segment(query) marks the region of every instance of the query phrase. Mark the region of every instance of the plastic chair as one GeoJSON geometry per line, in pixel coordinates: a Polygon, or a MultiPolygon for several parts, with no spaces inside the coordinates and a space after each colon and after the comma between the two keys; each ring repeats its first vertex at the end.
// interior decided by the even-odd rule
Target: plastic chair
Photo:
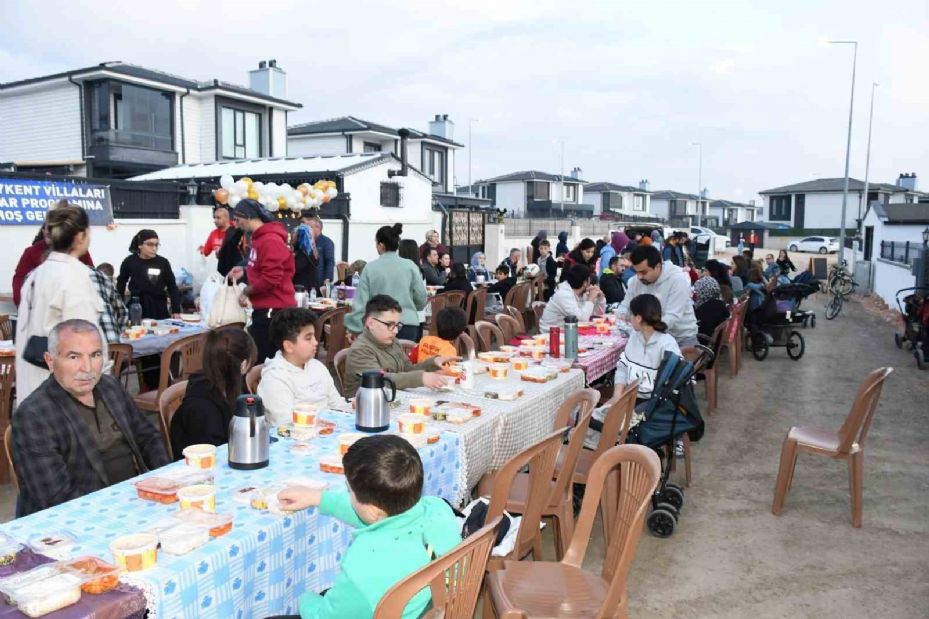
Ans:
{"type": "Polygon", "coordinates": [[[431,604],[420,619],[472,619],[480,591],[487,562],[491,553],[501,518],[496,518],[464,540],[461,544],[393,586],[380,600],[374,612],[374,619],[400,619],[407,604],[418,591],[429,586],[431,594],[431,604]]]}
{"type": "Polygon", "coordinates": [[[164,390],[176,381],[185,380],[192,374],[202,368],[202,350],[206,337],[206,333],[198,333],[180,339],[168,345],[161,355],[159,384],[157,389],[138,394],[134,398],[135,405],[143,411],[159,412],[159,399],[164,390]],[[180,359],[179,371],[177,376],[172,375],[171,367],[174,355],[179,355],[180,359]]]}
{"type": "Polygon", "coordinates": [[[487,289],[482,287],[476,289],[468,295],[465,305],[465,312],[468,317],[469,325],[473,325],[478,320],[483,320],[486,307],[487,289]]]}
{"type": "Polygon", "coordinates": [[[18,481],[14,466],[12,452],[13,443],[12,442],[12,427],[8,425],[4,431],[3,438],[6,461],[9,473],[9,480],[17,491],[19,490],[18,481]]]}
{"type": "Polygon", "coordinates": [[[314,331],[318,344],[316,358],[325,364],[340,350],[345,347],[346,333],[344,320],[349,310],[348,305],[327,310],[318,317],[314,324],[314,331]],[[325,331],[328,325],[328,333],[325,331]]]}
{"type": "Polygon", "coordinates": [[[475,357],[476,353],[475,345],[474,341],[467,332],[462,332],[456,340],[456,348],[459,356],[466,360],[475,357]]]}
{"type": "Polygon", "coordinates": [[[13,328],[12,321],[9,315],[0,315],[0,339],[5,340],[9,340],[13,339],[13,328]]]}
{"type": "MultiPolygon", "coordinates": [[[[548,304],[544,301],[540,300],[532,302],[532,310],[534,314],[535,318],[536,325],[541,325],[542,316],[543,316],[545,308],[548,304]]],[[[541,334],[541,327],[540,332],[541,334]]]]}
{"type": "Polygon", "coordinates": [[[337,387],[340,393],[345,397],[344,382],[345,369],[348,353],[349,355],[350,348],[344,348],[336,353],[333,361],[333,365],[337,381],[337,387]]]}
{"type": "Polygon", "coordinates": [[[504,308],[507,314],[508,314],[517,321],[518,325],[517,333],[528,333],[522,312],[513,306],[509,306],[504,308]]]}
{"type": "MultiPolygon", "coordinates": [[[[707,343],[715,355],[701,370],[704,377],[706,393],[706,399],[708,404],[707,411],[711,414],[718,406],[718,380],[717,363],[726,334],[729,327],[729,319],[717,326],[707,343]]],[[[682,355],[692,361],[700,356],[700,352],[695,347],[686,347],[682,351],[682,355]]]]}
{"type": "Polygon", "coordinates": [[[123,384],[124,388],[128,388],[128,381],[129,375],[127,369],[132,359],[133,348],[131,344],[121,343],[110,343],[108,347],[109,358],[112,364],[111,372],[114,377],[123,384]]]}
{"type": "Polygon", "coordinates": [[[248,370],[245,378],[246,388],[250,394],[257,394],[257,390],[261,379],[261,374],[264,364],[255,365],[255,366],[248,370]]]}
{"type": "Polygon", "coordinates": [[[183,380],[170,386],[161,393],[158,401],[161,429],[169,457],[174,458],[170,437],[170,428],[173,417],[185,397],[188,384],[188,380],[183,380]]]}
{"type": "Polygon", "coordinates": [[[336,263],[336,270],[339,283],[345,281],[345,275],[348,268],[350,266],[349,263],[342,261],[336,263]]]}
{"type": "Polygon", "coordinates": [[[727,321],[728,325],[720,349],[720,353],[724,350],[728,351],[729,361],[730,376],[737,376],[742,363],[742,357],[743,341],[742,332],[748,304],[747,298],[738,302],[733,308],[730,319],[727,321]]]}
{"type": "Polygon", "coordinates": [[[519,321],[507,314],[496,314],[495,319],[497,325],[503,334],[504,340],[508,344],[519,334],[521,334],[519,321]]]}
{"type": "MultiPolygon", "coordinates": [[[[12,417],[15,382],[15,356],[0,357],[0,426],[5,432],[9,431],[12,417]]],[[[0,483],[4,484],[13,479],[15,485],[15,475],[12,465],[12,455],[8,448],[7,453],[7,467],[0,466],[0,483]]]]}
{"type": "Polygon", "coordinates": [[[580,617],[602,619],[628,617],[627,578],[643,528],[643,522],[660,476],[660,462],[654,451],[640,445],[620,445],[610,449],[599,458],[590,471],[590,482],[584,497],[577,525],[564,558],[561,562],[531,562],[505,561],[502,569],[488,573],[485,579],[485,616],[511,617],[580,617]],[[605,487],[618,485],[619,489],[608,509],[615,514],[605,539],[606,553],[599,575],[582,569],[598,505],[603,500],[605,487]]]}
{"type": "Polygon", "coordinates": [[[503,331],[496,325],[487,321],[476,321],[475,326],[478,337],[478,343],[480,352],[488,352],[499,349],[499,346],[507,343],[503,331]],[[493,344],[496,339],[496,345],[493,344]]]}
{"type": "Polygon", "coordinates": [[[864,443],[886,379],[893,369],[888,366],[872,371],[865,379],[859,388],[849,413],[841,427],[836,431],[804,426],[794,426],[789,431],[783,445],[772,510],[773,515],[780,514],[791,485],[798,454],[804,452],[848,461],[849,470],[852,520],[853,527],[860,528],[862,521],[863,465],[864,443]]]}

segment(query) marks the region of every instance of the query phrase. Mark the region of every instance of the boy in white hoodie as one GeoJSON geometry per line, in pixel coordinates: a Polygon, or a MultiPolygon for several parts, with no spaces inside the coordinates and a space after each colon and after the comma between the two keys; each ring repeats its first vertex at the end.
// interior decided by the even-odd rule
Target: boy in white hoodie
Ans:
{"type": "Polygon", "coordinates": [[[344,406],[345,400],[341,397],[327,368],[315,358],[318,344],[314,331],[314,324],[317,318],[316,314],[310,310],[301,308],[288,308],[274,313],[269,330],[271,341],[277,349],[276,354],[264,364],[258,389],[258,396],[262,399],[266,415],[273,426],[291,422],[294,405],[300,403],[315,404],[322,407],[344,406]]]}

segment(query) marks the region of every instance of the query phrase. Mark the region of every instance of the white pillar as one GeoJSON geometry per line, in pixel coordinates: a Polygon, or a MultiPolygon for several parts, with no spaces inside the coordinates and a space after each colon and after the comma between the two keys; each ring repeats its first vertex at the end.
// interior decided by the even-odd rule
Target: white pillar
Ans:
{"type": "Polygon", "coordinates": [[[490,270],[501,262],[508,254],[508,249],[506,243],[504,223],[487,223],[484,230],[485,263],[490,270]]]}

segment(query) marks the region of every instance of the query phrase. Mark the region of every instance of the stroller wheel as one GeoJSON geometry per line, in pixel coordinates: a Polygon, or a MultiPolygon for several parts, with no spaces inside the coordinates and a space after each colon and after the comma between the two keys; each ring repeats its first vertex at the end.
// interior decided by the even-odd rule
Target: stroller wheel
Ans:
{"type": "Polygon", "coordinates": [[[662,496],[663,500],[673,506],[679,514],[682,510],[684,503],[684,494],[682,489],[678,486],[676,484],[668,483],[662,496]]]}
{"type": "Polygon", "coordinates": [[[803,355],[805,351],[805,341],[801,334],[797,331],[791,331],[786,342],[786,350],[789,357],[794,360],[799,360],[803,355]]]}
{"type": "Polygon", "coordinates": [[[815,314],[814,314],[810,316],[810,326],[811,328],[815,328],[816,324],[816,318],[815,314]]]}
{"type": "Polygon", "coordinates": [[[759,361],[763,361],[767,356],[769,352],[769,346],[767,340],[762,332],[757,332],[751,335],[751,348],[753,356],[759,361]]]}
{"type": "Polygon", "coordinates": [[[651,511],[648,516],[646,524],[650,532],[655,536],[661,538],[666,538],[672,535],[677,525],[677,520],[673,513],[664,509],[658,509],[651,511]]]}
{"type": "Polygon", "coordinates": [[[898,348],[902,349],[903,345],[903,339],[900,335],[899,333],[894,333],[894,339],[895,343],[898,348]]]}
{"type": "Polygon", "coordinates": [[[680,516],[680,512],[675,506],[670,503],[666,502],[659,502],[657,505],[657,509],[665,510],[671,513],[675,518],[675,520],[679,520],[680,516]]]}

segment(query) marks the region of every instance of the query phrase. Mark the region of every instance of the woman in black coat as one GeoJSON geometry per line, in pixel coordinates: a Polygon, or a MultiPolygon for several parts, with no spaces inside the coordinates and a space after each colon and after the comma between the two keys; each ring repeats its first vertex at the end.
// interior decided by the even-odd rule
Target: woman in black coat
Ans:
{"type": "Polygon", "coordinates": [[[473,291],[473,287],[467,276],[467,271],[464,264],[456,262],[451,265],[449,277],[446,281],[445,286],[438,292],[461,291],[469,294],[473,291]]]}
{"type": "Polygon", "coordinates": [[[237,398],[244,392],[244,376],[250,368],[256,356],[255,345],[247,331],[236,329],[211,330],[207,336],[203,352],[203,370],[190,376],[184,399],[172,419],[169,432],[174,458],[181,459],[184,448],[196,444],[210,444],[218,446],[228,442],[228,427],[234,413],[237,398]]]}
{"type": "Polygon", "coordinates": [[[154,230],[143,229],[134,236],[129,248],[131,254],[122,262],[117,280],[117,291],[121,296],[125,296],[127,285],[131,296],[138,298],[142,308],[142,317],[156,320],[169,318],[173,314],[176,318],[181,312],[180,294],[169,260],[157,254],[160,244],[158,236],[154,230]],[[168,299],[170,295],[171,311],[168,310],[168,299]]]}

